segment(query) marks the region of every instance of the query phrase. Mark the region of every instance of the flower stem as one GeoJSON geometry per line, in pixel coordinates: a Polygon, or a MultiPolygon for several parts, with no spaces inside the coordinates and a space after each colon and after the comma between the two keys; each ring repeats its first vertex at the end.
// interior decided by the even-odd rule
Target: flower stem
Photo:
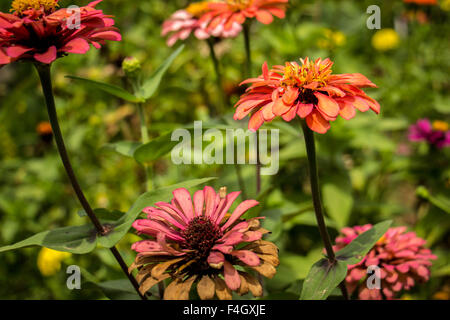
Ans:
{"type": "MultiPolygon", "coordinates": [[[[249,21],[243,24],[244,41],[246,56],[246,77],[247,79],[252,77],[252,61],[251,50],[250,33],[250,29],[251,25],[249,21]]],[[[257,153],[256,174],[256,194],[258,195],[261,190],[261,164],[259,152],[259,137],[257,133],[255,138],[256,144],[257,153]]]]}
{"type": "MultiPolygon", "coordinates": [[[[309,129],[305,121],[301,121],[306,146],[310,175],[310,182],[316,219],[321,237],[325,247],[328,259],[331,265],[335,264],[337,262],[335,254],[332,247],[332,243],[329,235],[327,229],[324,218],[320,194],[318,172],[316,154],[314,135],[313,131],[309,129]]],[[[348,294],[344,283],[340,283],[340,288],[344,298],[348,300],[348,294]]]]}
{"type": "MultiPolygon", "coordinates": [[[[142,103],[138,103],[137,105],[140,121],[141,139],[143,144],[145,144],[149,142],[149,138],[147,126],[147,121],[143,105],[142,103]]],[[[153,173],[152,166],[147,164],[143,164],[146,175],[146,185],[147,191],[149,191],[153,189],[153,181],[152,183],[153,173]]]]}
{"type": "MultiPolygon", "coordinates": [[[[79,184],[69,159],[61,131],[58,120],[53,93],[51,78],[50,65],[37,64],[35,65],[39,75],[46,103],[49,118],[58,151],[66,172],[80,203],[93,224],[100,236],[104,236],[106,231],[101,223],[96,216],[88,202],[79,184]]],[[[146,297],[139,292],[139,286],[135,278],[128,272],[128,268],[126,264],[118,251],[114,246],[110,250],[142,300],[146,300],[146,297]]]]}
{"type": "MultiPolygon", "coordinates": [[[[217,88],[220,93],[222,98],[222,103],[225,107],[228,103],[225,96],[223,88],[222,79],[222,73],[221,73],[219,61],[215,52],[213,40],[210,38],[206,40],[210,49],[210,54],[213,64],[216,76],[216,82],[217,88]]],[[[242,197],[247,200],[247,197],[245,185],[241,170],[236,160],[235,161],[234,166],[236,171],[236,175],[237,175],[239,187],[242,193],[242,197]]]]}
{"type": "Polygon", "coordinates": [[[219,110],[216,110],[217,115],[221,113],[219,112],[224,112],[227,105],[227,100],[223,89],[222,78],[222,73],[221,73],[219,61],[216,54],[214,46],[214,41],[212,38],[208,38],[207,41],[210,51],[210,55],[213,65],[216,77],[216,82],[217,90],[219,93],[221,99],[220,103],[220,107],[219,110]]]}

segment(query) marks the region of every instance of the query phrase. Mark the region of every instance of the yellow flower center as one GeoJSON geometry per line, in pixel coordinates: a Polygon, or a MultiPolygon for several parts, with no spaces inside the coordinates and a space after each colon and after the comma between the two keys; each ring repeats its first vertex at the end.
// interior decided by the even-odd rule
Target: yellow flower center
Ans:
{"type": "Polygon", "coordinates": [[[326,64],[321,64],[317,67],[314,62],[309,60],[307,61],[302,61],[302,66],[300,66],[296,63],[286,63],[284,70],[284,76],[281,81],[281,84],[287,86],[296,86],[300,87],[315,82],[319,83],[318,87],[326,86],[328,78],[332,71],[326,64]]]}
{"type": "Polygon", "coordinates": [[[189,5],[186,9],[186,11],[192,15],[192,16],[197,17],[201,16],[202,14],[207,12],[208,10],[208,6],[210,2],[211,1],[202,1],[200,2],[196,2],[189,5]]]}
{"type": "Polygon", "coordinates": [[[38,10],[42,8],[46,11],[53,11],[58,5],[58,1],[60,0],[14,0],[11,5],[11,7],[10,11],[20,14],[27,10],[32,9],[38,10]]]}
{"type": "Polygon", "coordinates": [[[435,120],[432,124],[433,129],[437,131],[441,131],[445,132],[445,131],[449,130],[449,124],[447,122],[443,121],[435,120]]]}
{"type": "Polygon", "coordinates": [[[226,2],[233,11],[237,11],[245,9],[251,6],[253,2],[253,0],[226,0],[226,2]]]}

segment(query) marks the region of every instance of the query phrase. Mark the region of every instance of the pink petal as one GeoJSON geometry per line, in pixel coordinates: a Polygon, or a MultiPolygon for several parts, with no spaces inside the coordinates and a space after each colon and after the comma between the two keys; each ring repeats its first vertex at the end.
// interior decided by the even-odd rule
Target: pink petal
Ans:
{"type": "Polygon", "coordinates": [[[34,49],[30,48],[21,46],[11,46],[6,49],[6,53],[9,57],[16,58],[20,57],[21,56],[25,53],[34,49]]]}
{"type": "Polygon", "coordinates": [[[186,217],[190,220],[194,218],[194,211],[191,196],[188,190],[184,188],[180,188],[173,191],[174,198],[176,202],[182,210],[186,217]]]}
{"type": "Polygon", "coordinates": [[[195,216],[200,216],[203,214],[204,200],[204,192],[203,190],[199,190],[194,193],[194,210],[195,216]]]}
{"type": "Polygon", "coordinates": [[[57,56],[57,50],[55,46],[51,46],[46,52],[42,54],[36,53],[34,54],[34,58],[38,61],[45,64],[49,64],[56,60],[57,56]]]}
{"type": "Polygon", "coordinates": [[[224,255],[220,252],[215,251],[211,251],[207,259],[208,264],[215,268],[220,268],[224,262],[225,260],[225,259],[224,255]]]}
{"type": "Polygon", "coordinates": [[[224,261],[224,278],[227,285],[231,290],[236,290],[240,287],[241,283],[241,282],[239,274],[232,264],[227,261],[224,261]]]}
{"type": "Polygon", "coordinates": [[[225,230],[230,226],[238,219],[247,211],[251,208],[259,204],[259,202],[255,200],[246,200],[241,203],[238,206],[233,212],[227,222],[223,225],[221,229],[225,230]]]}
{"type": "Polygon", "coordinates": [[[85,54],[90,48],[89,43],[84,39],[80,38],[76,38],[68,42],[61,50],[65,52],[79,54],[85,54]]]}
{"type": "Polygon", "coordinates": [[[260,259],[254,252],[247,250],[239,250],[231,252],[231,256],[232,255],[236,257],[247,265],[250,266],[258,266],[260,263],[260,259]]]}

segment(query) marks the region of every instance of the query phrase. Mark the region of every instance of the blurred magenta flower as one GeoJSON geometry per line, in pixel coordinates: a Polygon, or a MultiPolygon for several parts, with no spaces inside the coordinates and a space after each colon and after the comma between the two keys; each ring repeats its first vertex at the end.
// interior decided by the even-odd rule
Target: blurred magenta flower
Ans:
{"type": "Polygon", "coordinates": [[[117,28],[113,27],[114,21],[111,17],[103,14],[102,10],[96,10],[95,6],[103,0],[98,0],[90,3],[86,6],[79,8],[79,21],[76,17],[77,13],[75,9],[56,9],[58,5],[58,0],[13,0],[11,14],[0,12],[0,65],[4,65],[16,60],[25,60],[36,61],[46,64],[50,64],[56,59],[70,53],[85,54],[90,48],[91,43],[97,50],[106,40],[121,41],[121,36],[117,28]]]}
{"type": "Polygon", "coordinates": [[[252,83],[246,92],[236,104],[236,110],[234,116],[234,120],[240,120],[251,114],[248,126],[249,130],[255,131],[265,122],[269,122],[280,116],[286,121],[291,121],[297,116],[305,119],[309,128],[318,133],[325,133],[329,130],[331,121],[335,121],[339,115],[346,120],[352,119],[356,114],[356,109],[362,112],[373,110],[377,115],[380,111],[380,104],[369,96],[360,88],[377,86],[360,73],[346,74],[332,74],[333,62],[329,59],[318,59],[314,61],[307,57],[300,60],[301,64],[294,62],[286,62],[285,66],[279,65],[273,66],[270,71],[266,62],[262,67],[262,74],[258,77],[245,80],[240,85],[252,83]]]}
{"type": "Polygon", "coordinates": [[[419,119],[416,124],[410,126],[409,131],[409,141],[426,141],[431,145],[435,146],[440,149],[446,147],[450,146],[450,133],[449,126],[446,122],[442,121],[435,121],[432,123],[427,119],[419,119]]]}
{"type": "Polygon", "coordinates": [[[188,190],[181,188],[173,191],[174,198],[171,203],[157,202],[156,207],[148,207],[143,210],[147,215],[146,219],[136,220],[132,225],[138,232],[152,238],[134,243],[131,248],[139,253],[129,271],[138,268],[139,272],[136,278],[140,284],[140,290],[143,294],[160,281],[170,278],[172,281],[165,290],[164,299],[189,300],[189,293],[194,282],[198,281],[197,291],[200,299],[212,299],[215,295],[220,299],[232,299],[231,290],[241,295],[251,292],[257,297],[263,294],[261,283],[246,269],[250,269],[272,279],[276,272],[275,267],[279,264],[277,247],[272,243],[260,239],[268,231],[260,227],[260,218],[241,219],[242,215],[259,203],[255,200],[246,200],[240,203],[230,215],[228,211],[241,192],[226,193],[226,188],[221,188],[218,194],[211,186],[195,192],[192,200],[188,190]]]}
{"type": "Polygon", "coordinates": [[[194,2],[183,10],[178,10],[167,20],[163,23],[161,36],[164,36],[171,33],[167,41],[167,46],[172,46],[179,40],[186,40],[193,31],[196,38],[202,40],[210,38],[211,36],[221,38],[229,38],[236,37],[242,30],[241,24],[233,23],[229,29],[225,30],[224,24],[218,24],[213,28],[206,28],[211,20],[212,19],[204,19],[201,23],[199,19],[209,10],[208,4],[209,6],[210,1],[194,2]]]}
{"type": "MultiPolygon", "coordinates": [[[[429,280],[430,272],[429,268],[432,264],[430,260],[438,258],[430,252],[430,250],[424,247],[426,241],[416,236],[415,232],[406,232],[406,226],[390,228],[385,234],[359,263],[348,267],[348,274],[346,278],[347,287],[350,293],[357,291],[360,299],[365,300],[370,300],[393,299],[402,290],[409,290],[418,282],[424,282],[429,280]],[[381,285],[381,289],[369,289],[366,284],[367,270],[368,266],[376,266],[380,268],[381,285]]],[[[343,248],[347,245],[359,235],[372,227],[369,223],[367,225],[343,228],[340,232],[344,235],[336,238],[336,244],[333,250],[339,250],[343,248]]]]}

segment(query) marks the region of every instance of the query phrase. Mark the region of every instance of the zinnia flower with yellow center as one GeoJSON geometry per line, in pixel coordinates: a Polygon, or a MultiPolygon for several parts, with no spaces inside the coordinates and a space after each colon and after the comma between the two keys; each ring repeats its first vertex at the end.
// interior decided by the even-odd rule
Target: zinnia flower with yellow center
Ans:
{"type": "Polygon", "coordinates": [[[47,276],[51,276],[57,273],[61,268],[61,262],[67,258],[71,257],[71,253],[58,251],[44,247],[40,251],[38,255],[37,261],[37,265],[42,275],[47,276]]]}
{"type": "Polygon", "coordinates": [[[202,19],[202,23],[200,20],[205,14],[209,12],[209,7],[210,1],[202,1],[190,4],[186,9],[177,11],[167,20],[163,23],[162,30],[162,36],[170,34],[167,43],[168,46],[172,46],[179,40],[186,40],[192,32],[196,38],[200,40],[204,40],[211,37],[224,38],[232,38],[237,36],[242,30],[241,24],[233,23],[230,29],[225,30],[224,25],[220,24],[217,25],[213,28],[206,28],[211,20],[212,19],[202,19]]]}
{"type": "Polygon", "coordinates": [[[248,18],[255,18],[260,22],[264,24],[270,24],[273,20],[273,15],[281,19],[285,18],[285,13],[288,1],[288,0],[223,0],[209,3],[209,11],[200,18],[200,23],[208,23],[207,30],[214,30],[219,25],[224,26],[224,30],[230,30],[236,24],[242,25],[246,20],[248,18]]]}
{"type": "Polygon", "coordinates": [[[173,191],[174,198],[170,203],[160,202],[144,209],[148,219],[135,220],[133,227],[141,234],[147,235],[151,238],[134,243],[131,248],[139,253],[129,270],[138,269],[137,279],[140,284],[140,290],[143,294],[160,281],[167,279],[172,280],[165,290],[163,299],[174,300],[187,300],[194,282],[200,299],[211,299],[215,296],[222,300],[232,298],[232,290],[241,295],[251,292],[255,296],[262,296],[262,286],[254,274],[258,273],[270,278],[275,275],[278,262],[278,248],[272,243],[261,239],[268,231],[260,227],[260,217],[247,220],[241,219],[242,215],[259,203],[254,200],[246,200],[239,204],[231,214],[227,212],[241,192],[226,193],[226,189],[222,187],[218,194],[212,187],[207,187],[194,193],[193,200],[188,190],[181,188],[173,191]]]}
{"type": "Polygon", "coordinates": [[[391,50],[397,48],[400,42],[400,38],[398,34],[394,29],[386,28],[387,29],[382,29],[378,31],[373,35],[372,40],[372,45],[376,50],[381,51],[386,51],[391,50]]]}
{"type": "Polygon", "coordinates": [[[100,10],[96,10],[95,6],[103,0],[98,0],[90,3],[86,6],[80,8],[80,22],[78,26],[72,25],[74,12],[67,9],[57,9],[58,0],[13,0],[11,14],[0,12],[0,65],[4,65],[16,60],[26,60],[37,61],[44,64],[50,64],[56,59],[70,53],[85,54],[90,48],[91,43],[97,50],[106,40],[121,41],[121,36],[117,29],[113,27],[115,21],[100,10]]]}
{"type": "Polygon", "coordinates": [[[330,121],[334,121],[339,115],[344,119],[348,120],[354,117],[357,109],[364,112],[370,109],[377,113],[381,112],[378,102],[368,96],[359,88],[377,86],[360,73],[332,75],[332,69],[333,62],[329,59],[312,61],[306,58],[301,60],[301,66],[296,62],[286,62],[284,66],[278,65],[269,70],[266,62],[262,68],[262,73],[259,77],[245,80],[242,84],[253,83],[246,92],[236,104],[234,119],[239,120],[252,113],[248,126],[250,130],[255,131],[265,122],[271,121],[279,115],[286,121],[292,121],[297,115],[301,118],[306,118],[306,122],[309,128],[318,133],[325,133],[330,127],[330,121]]]}

